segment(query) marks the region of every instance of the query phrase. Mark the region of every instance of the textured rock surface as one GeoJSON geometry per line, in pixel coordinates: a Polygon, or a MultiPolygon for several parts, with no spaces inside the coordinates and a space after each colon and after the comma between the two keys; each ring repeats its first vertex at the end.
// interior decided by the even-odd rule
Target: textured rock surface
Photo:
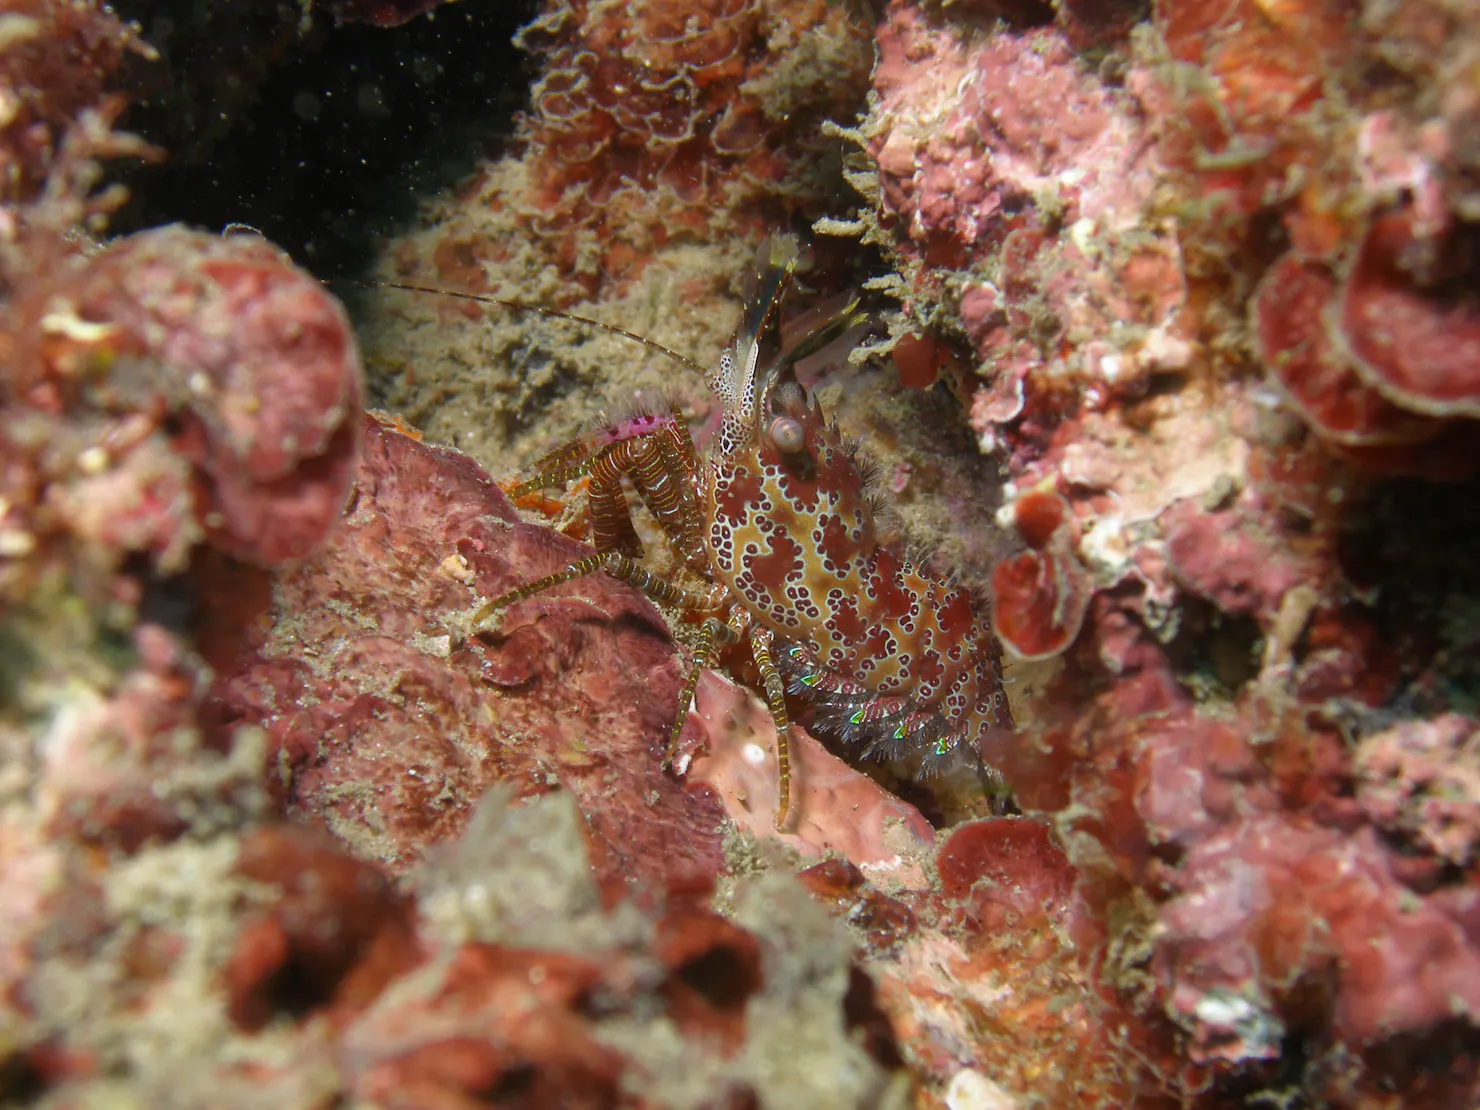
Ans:
{"type": "Polygon", "coordinates": [[[268,623],[248,629],[248,641],[219,677],[216,691],[223,719],[262,725],[269,737],[286,813],[318,817],[359,852],[401,872],[427,847],[459,836],[477,802],[494,782],[510,783],[527,796],[560,787],[574,794],[586,818],[602,875],[613,882],[704,884],[721,869],[718,802],[701,790],[689,790],[657,767],[680,685],[677,657],[659,613],[636,593],[601,575],[538,597],[510,611],[496,631],[475,632],[468,624],[480,602],[580,558],[583,548],[549,530],[520,521],[496,486],[468,459],[417,442],[372,421],[343,525],[320,556],[274,579],[268,623]]]}

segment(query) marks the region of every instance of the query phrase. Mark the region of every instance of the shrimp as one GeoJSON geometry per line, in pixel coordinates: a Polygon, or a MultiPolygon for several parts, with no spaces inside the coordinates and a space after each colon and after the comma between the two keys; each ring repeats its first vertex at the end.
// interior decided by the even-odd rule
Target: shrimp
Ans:
{"type": "Polygon", "coordinates": [[[925,775],[974,760],[989,732],[1013,727],[1000,670],[1000,651],[987,618],[970,591],[941,579],[881,540],[867,467],[795,375],[795,365],[858,321],[856,301],[789,350],[779,347],[778,308],[795,266],[795,246],[780,238],[768,244],[742,324],[711,370],[641,337],[588,320],[659,350],[703,374],[723,413],[713,445],[701,457],[680,414],[673,406],[639,410],[589,430],[533,463],[509,494],[518,497],[586,477],[592,555],[485,603],[475,621],[582,576],[602,571],[634,586],[656,601],[704,616],[669,738],[665,763],[672,767],[700,675],[723,645],[747,644],[776,728],[779,798],[775,826],[782,829],[790,813],[789,695],[813,706],[814,728],[862,751],[864,757],[918,757],[925,775]],[[636,490],[697,587],[647,570],[622,483],[624,476],[636,490]]]}

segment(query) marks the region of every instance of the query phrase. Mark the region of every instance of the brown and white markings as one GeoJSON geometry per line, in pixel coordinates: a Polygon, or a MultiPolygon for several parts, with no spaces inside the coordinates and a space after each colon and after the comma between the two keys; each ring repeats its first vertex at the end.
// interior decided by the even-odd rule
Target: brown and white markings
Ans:
{"type": "Polygon", "coordinates": [[[701,458],[677,410],[643,410],[593,428],[538,460],[510,493],[516,497],[587,476],[592,556],[486,603],[474,621],[597,570],[629,582],[656,600],[705,616],[671,731],[666,760],[672,763],[700,673],[721,645],[746,643],[751,651],[777,731],[780,800],[774,823],[784,826],[790,805],[787,693],[813,705],[817,731],[837,736],[869,757],[915,757],[926,775],[978,758],[981,740],[1012,723],[1000,676],[1000,652],[986,616],[967,590],[942,581],[881,541],[875,521],[874,494],[855,452],[793,373],[795,365],[855,322],[852,305],[791,349],[782,350],[777,337],[779,303],[795,264],[788,240],[769,243],[741,326],[713,370],[666,351],[702,373],[723,410],[712,448],[701,458]],[[643,553],[622,485],[624,475],[642,499],[686,569],[686,585],[651,572],[638,561],[643,553]]]}

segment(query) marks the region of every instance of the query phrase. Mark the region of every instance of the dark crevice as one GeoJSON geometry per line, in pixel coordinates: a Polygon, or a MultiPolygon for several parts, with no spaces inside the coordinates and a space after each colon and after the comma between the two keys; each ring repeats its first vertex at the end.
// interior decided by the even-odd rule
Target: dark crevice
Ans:
{"type": "Polygon", "coordinates": [[[743,953],[724,947],[714,947],[677,968],[677,977],[715,1010],[723,1012],[741,1011],[761,985],[759,971],[754,962],[743,953]]]}
{"type": "Polygon", "coordinates": [[[443,7],[397,28],[334,24],[321,14],[307,27],[298,2],[231,0],[201,6],[189,0],[117,0],[118,14],[141,23],[145,39],[161,51],[159,63],[135,65],[128,82],[137,100],[120,124],[168,150],[166,163],[121,171],[134,199],[113,225],[121,233],[176,220],[213,230],[234,222],[254,227],[324,277],[357,271],[372,255],[378,238],[410,215],[421,198],[468,175],[477,158],[501,148],[525,99],[529,72],[509,38],[534,15],[534,0],[471,0],[443,7]]]}

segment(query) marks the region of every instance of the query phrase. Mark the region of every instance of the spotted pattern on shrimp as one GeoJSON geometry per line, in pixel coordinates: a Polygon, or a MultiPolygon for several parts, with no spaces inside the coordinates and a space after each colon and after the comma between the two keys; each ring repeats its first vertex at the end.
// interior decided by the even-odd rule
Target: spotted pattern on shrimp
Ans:
{"type": "Polygon", "coordinates": [[[947,754],[1009,720],[996,663],[997,653],[986,621],[976,616],[969,593],[941,582],[879,542],[864,475],[837,432],[825,423],[817,406],[799,398],[777,414],[797,422],[806,434],[801,448],[788,454],[762,435],[740,436],[710,459],[706,475],[707,536],[715,572],[766,628],[803,646],[804,656],[789,656],[794,688],[814,689],[821,675],[849,676],[866,695],[841,695],[837,708],[860,735],[883,735],[903,746],[925,739],[947,754]]]}

